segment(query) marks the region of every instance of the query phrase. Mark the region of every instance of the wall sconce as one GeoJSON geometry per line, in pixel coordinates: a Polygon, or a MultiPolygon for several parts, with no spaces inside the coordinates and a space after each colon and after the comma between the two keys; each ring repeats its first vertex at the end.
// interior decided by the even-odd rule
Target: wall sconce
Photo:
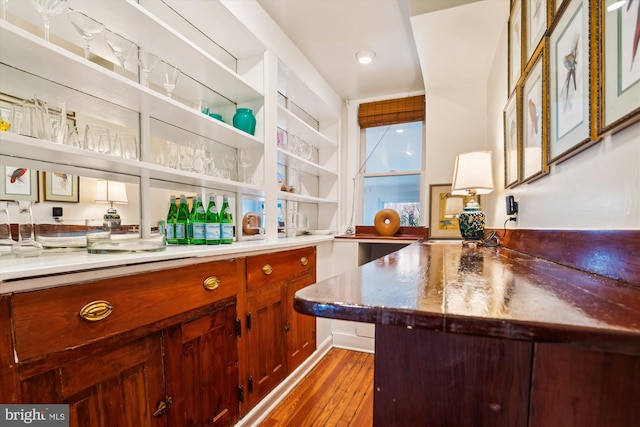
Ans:
{"type": "Polygon", "coordinates": [[[476,195],[487,194],[493,191],[492,160],[492,153],[487,151],[481,151],[461,154],[457,156],[454,171],[451,195],[471,196],[472,198],[466,205],[462,213],[460,213],[458,218],[460,230],[463,240],[463,244],[482,243],[484,232],[485,215],[481,210],[479,203],[474,199],[476,195]]]}
{"type": "Polygon", "coordinates": [[[97,180],[95,201],[98,203],[109,203],[110,205],[103,218],[110,221],[112,225],[112,228],[118,228],[121,224],[121,219],[120,215],[114,207],[114,203],[123,204],[127,204],[128,202],[125,183],[121,182],[102,180],[97,180]]]}

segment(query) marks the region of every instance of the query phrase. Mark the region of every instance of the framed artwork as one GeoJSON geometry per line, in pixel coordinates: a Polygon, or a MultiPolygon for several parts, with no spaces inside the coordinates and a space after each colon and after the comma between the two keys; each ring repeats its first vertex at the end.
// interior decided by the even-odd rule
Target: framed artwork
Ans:
{"type": "Polygon", "coordinates": [[[555,23],[549,38],[550,96],[550,163],[563,160],[574,154],[591,142],[590,133],[590,87],[589,10],[588,0],[571,0],[555,23]]]}
{"type": "MultiPolygon", "coordinates": [[[[430,187],[430,212],[429,237],[433,239],[462,239],[456,214],[462,211],[463,207],[473,197],[467,196],[455,196],[451,194],[451,184],[432,184],[430,187]]],[[[479,203],[481,203],[480,196],[476,196],[479,203]]]]}
{"type": "Polygon", "coordinates": [[[31,201],[38,202],[39,198],[38,191],[38,178],[37,171],[31,169],[6,166],[0,166],[1,173],[0,178],[0,200],[17,201],[31,201]]]}
{"type": "Polygon", "coordinates": [[[522,71],[522,4],[522,0],[515,0],[511,5],[511,10],[509,20],[508,54],[508,93],[511,94],[515,89],[517,83],[520,78],[522,71]]]}
{"type": "Polygon", "coordinates": [[[546,125],[547,121],[546,114],[547,97],[545,92],[546,86],[546,80],[544,76],[544,42],[539,48],[525,74],[521,89],[522,132],[521,155],[521,176],[522,182],[534,180],[547,173],[546,154],[547,144],[546,125]]]}
{"type": "Polygon", "coordinates": [[[526,6],[525,10],[526,20],[526,36],[527,56],[526,54],[527,61],[530,60],[538,45],[545,33],[547,28],[547,0],[526,0],[526,6]]]}
{"type": "Polygon", "coordinates": [[[61,173],[43,172],[44,192],[44,201],[51,201],[66,202],[79,203],[79,177],[77,176],[61,173]]]}
{"type": "Polygon", "coordinates": [[[628,1],[615,10],[607,11],[607,7],[617,2],[611,0],[606,0],[600,21],[598,38],[600,42],[598,63],[599,75],[598,86],[601,92],[599,96],[599,126],[598,133],[601,135],[619,130],[640,119],[640,1],[628,1]]]}
{"type": "Polygon", "coordinates": [[[504,125],[504,142],[505,188],[510,188],[514,186],[519,182],[520,174],[520,166],[519,157],[520,151],[519,136],[520,136],[517,104],[517,96],[518,92],[516,91],[511,96],[508,101],[503,113],[504,125]]]}

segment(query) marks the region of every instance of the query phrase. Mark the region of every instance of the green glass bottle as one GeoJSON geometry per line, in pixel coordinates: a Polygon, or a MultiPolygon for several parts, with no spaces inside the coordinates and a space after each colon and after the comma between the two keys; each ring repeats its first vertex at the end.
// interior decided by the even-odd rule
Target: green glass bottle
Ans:
{"type": "Polygon", "coordinates": [[[172,195],[170,198],[170,206],[167,214],[166,221],[165,231],[166,235],[166,240],[168,244],[178,244],[175,234],[175,225],[177,221],[177,210],[176,197],[172,195]]]}
{"type": "Polygon", "coordinates": [[[202,202],[202,197],[198,195],[194,204],[192,208],[191,216],[192,236],[191,243],[197,245],[201,245],[206,243],[205,231],[206,219],[206,215],[205,208],[202,202]]]}
{"type": "Polygon", "coordinates": [[[215,201],[216,197],[212,192],[209,196],[209,201],[207,209],[206,214],[205,237],[207,245],[218,245],[220,242],[220,237],[221,229],[220,218],[217,207],[215,201]]]}
{"type": "Polygon", "coordinates": [[[175,226],[175,236],[179,244],[189,244],[188,230],[190,222],[190,215],[188,207],[187,200],[185,195],[180,195],[180,205],[179,203],[177,218],[175,226]]]}
{"type": "Polygon", "coordinates": [[[229,244],[233,243],[233,239],[234,235],[233,230],[233,219],[227,196],[223,194],[223,202],[220,215],[221,231],[221,236],[220,243],[225,244],[229,244]]]}

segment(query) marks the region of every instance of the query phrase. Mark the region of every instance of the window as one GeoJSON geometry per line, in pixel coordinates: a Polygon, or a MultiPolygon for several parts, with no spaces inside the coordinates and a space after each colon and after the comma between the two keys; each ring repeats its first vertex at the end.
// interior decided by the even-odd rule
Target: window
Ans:
{"type": "Polygon", "coordinates": [[[421,187],[423,163],[423,121],[405,123],[371,127],[362,130],[363,135],[362,152],[365,164],[363,172],[363,211],[362,225],[372,225],[376,213],[381,209],[390,208],[395,210],[399,213],[402,226],[417,226],[424,222],[421,217],[421,187]]]}

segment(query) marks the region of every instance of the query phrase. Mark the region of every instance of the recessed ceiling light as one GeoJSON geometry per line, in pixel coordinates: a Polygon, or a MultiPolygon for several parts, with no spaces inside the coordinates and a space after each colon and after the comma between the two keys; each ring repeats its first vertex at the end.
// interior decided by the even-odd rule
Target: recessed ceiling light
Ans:
{"type": "Polygon", "coordinates": [[[404,129],[400,128],[401,129],[396,129],[395,132],[399,134],[403,133],[404,131],[404,129]]]}
{"type": "Polygon", "coordinates": [[[608,12],[609,11],[613,11],[622,7],[626,2],[626,0],[621,0],[623,1],[618,1],[614,3],[607,7],[608,12]]]}
{"type": "Polygon", "coordinates": [[[359,63],[364,64],[370,64],[373,60],[376,55],[375,52],[368,50],[363,50],[356,53],[356,57],[359,63]]]}

